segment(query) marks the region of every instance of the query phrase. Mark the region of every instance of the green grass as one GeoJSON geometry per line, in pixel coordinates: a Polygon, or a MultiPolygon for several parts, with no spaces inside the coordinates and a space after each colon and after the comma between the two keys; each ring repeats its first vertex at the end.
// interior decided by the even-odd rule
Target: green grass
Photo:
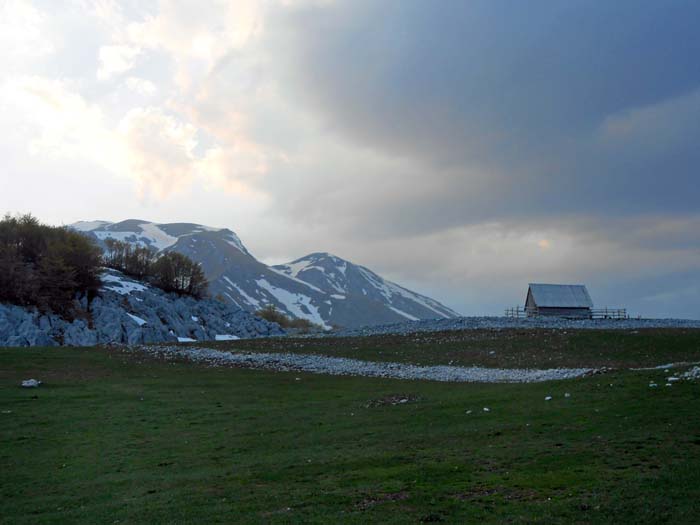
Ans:
{"type": "MultiPolygon", "coordinates": [[[[445,364],[515,368],[535,367],[539,368],[560,367],[596,367],[623,368],[653,366],[671,362],[700,361],[700,330],[664,329],[623,331],[619,330],[521,330],[472,330],[436,333],[420,333],[403,336],[390,335],[349,338],[285,338],[249,340],[229,342],[208,342],[203,345],[221,350],[238,350],[256,352],[285,352],[355,358],[376,361],[392,361],[428,365],[445,364]]],[[[195,347],[204,343],[194,343],[195,347]]]]}
{"type": "MultiPolygon", "coordinates": [[[[437,519],[447,523],[693,523],[700,512],[700,383],[684,382],[664,388],[664,371],[619,371],[578,380],[528,385],[451,384],[269,372],[163,362],[103,349],[0,349],[0,523],[418,523],[437,519]],[[409,394],[417,400],[406,404],[367,406],[394,394],[409,394]],[[46,382],[38,389],[18,389],[19,380],[33,376],[46,382]],[[648,388],[650,378],[660,382],[659,389],[648,388]]],[[[696,350],[697,333],[643,334],[632,344],[618,342],[616,334],[569,334],[611,348],[621,343],[625,362],[634,365],[655,364],[687,356],[678,348],[654,348],[658,341],[696,350]],[[648,364],[647,352],[662,358],[648,364]]],[[[504,336],[504,346],[521,344],[521,360],[532,350],[528,343],[508,343],[504,336]]],[[[405,351],[416,359],[410,338],[404,339],[405,351]]],[[[437,338],[425,353],[441,347],[437,338]]]]}

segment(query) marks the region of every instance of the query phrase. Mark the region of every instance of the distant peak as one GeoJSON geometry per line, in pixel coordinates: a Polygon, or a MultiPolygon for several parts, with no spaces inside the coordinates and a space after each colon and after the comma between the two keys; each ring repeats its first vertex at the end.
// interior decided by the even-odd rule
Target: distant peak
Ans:
{"type": "Polygon", "coordinates": [[[333,254],[328,252],[314,252],[304,257],[296,260],[299,261],[310,260],[329,259],[334,261],[343,262],[349,262],[344,259],[333,254]]]}
{"type": "Polygon", "coordinates": [[[75,230],[83,232],[87,232],[112,224],[110,221],[96,220],[92,221],[80,221],[70,224],[69,227],[75,230]]]}
{"type": "Polygon", "coordinates": [[[227,228],[217,228],[195,223],[178,222],[174,223],[160,223],[139,219],[128,219],[115,223],[104,221],[79,221],[69,226],[75,230],[92,234],[101,240],[108,238],[152,246],[160,251],[171,247],[181,238],[198,234],[213,234],[245,254],[250,255],[240,239],[235,232],[227,228]]]}

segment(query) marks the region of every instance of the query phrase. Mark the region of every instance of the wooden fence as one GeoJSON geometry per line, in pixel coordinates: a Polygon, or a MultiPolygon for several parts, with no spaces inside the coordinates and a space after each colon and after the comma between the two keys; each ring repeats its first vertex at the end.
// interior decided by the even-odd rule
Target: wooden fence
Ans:
{"type": "Polygon", "coordinates": [[[606,307],[601,309],[591,309],[591,319],[612,319],[623,320],[629,318],[626,309],[611,309],[606,307]]]}
{"type": "MultiPolygon", "coordinates": [[[[605,307],[606,308],[591,309],[589,319],[608,319],[621,320],[628,319],[629,317],[626,309],[613,309],[605,307]]],[[[517,306],[515,307],[505,309],[505,316],[511,318],[516,318],[537,317],[541,315],[537,307],[532,307],[524,308],[524,307],[517,306]]]]}
{"type": "Polygon", "coordinates": [[[512,318],[523,318],[530,317],[539,315],[536,308],[526,308],[517,306],[515,307],[505,309],[505,316],[512,318]]]}

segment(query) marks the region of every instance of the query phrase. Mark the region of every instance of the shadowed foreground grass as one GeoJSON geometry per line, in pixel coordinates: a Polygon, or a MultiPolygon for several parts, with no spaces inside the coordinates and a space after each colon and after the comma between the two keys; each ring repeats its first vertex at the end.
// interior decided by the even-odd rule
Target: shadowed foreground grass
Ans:
{"type": "Polygon", "coordinates": [[[700,509],[700,384],[683,382],[665,388],[665,372],[618,372],[571,381],[528,385],[447,384],[209,368],[183,363],[166,363],[99,349],[0,349],[0,523],[414,523],[437,521],[449,523],[693,523],[700,509]],[[40,389],[19,389],[18,382],[33,376],[46,382],[40,389]],[[411,395],[412,402],[395,405],[380,402],[395,394],[411,395]],[[650,378],[660,383],[659,388],[648,388],[650,378]]]}

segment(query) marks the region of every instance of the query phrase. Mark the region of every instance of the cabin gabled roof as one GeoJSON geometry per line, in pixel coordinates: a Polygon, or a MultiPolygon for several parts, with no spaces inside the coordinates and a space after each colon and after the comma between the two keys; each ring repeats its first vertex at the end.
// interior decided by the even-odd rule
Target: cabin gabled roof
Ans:
{"type": "Polygon", "coordinates": [[[585,285],[555,284],[551,284],[529,283],[529,291],[536,306],[541,307],[570,308],[593,308],[593,303],[585,285]]]}

